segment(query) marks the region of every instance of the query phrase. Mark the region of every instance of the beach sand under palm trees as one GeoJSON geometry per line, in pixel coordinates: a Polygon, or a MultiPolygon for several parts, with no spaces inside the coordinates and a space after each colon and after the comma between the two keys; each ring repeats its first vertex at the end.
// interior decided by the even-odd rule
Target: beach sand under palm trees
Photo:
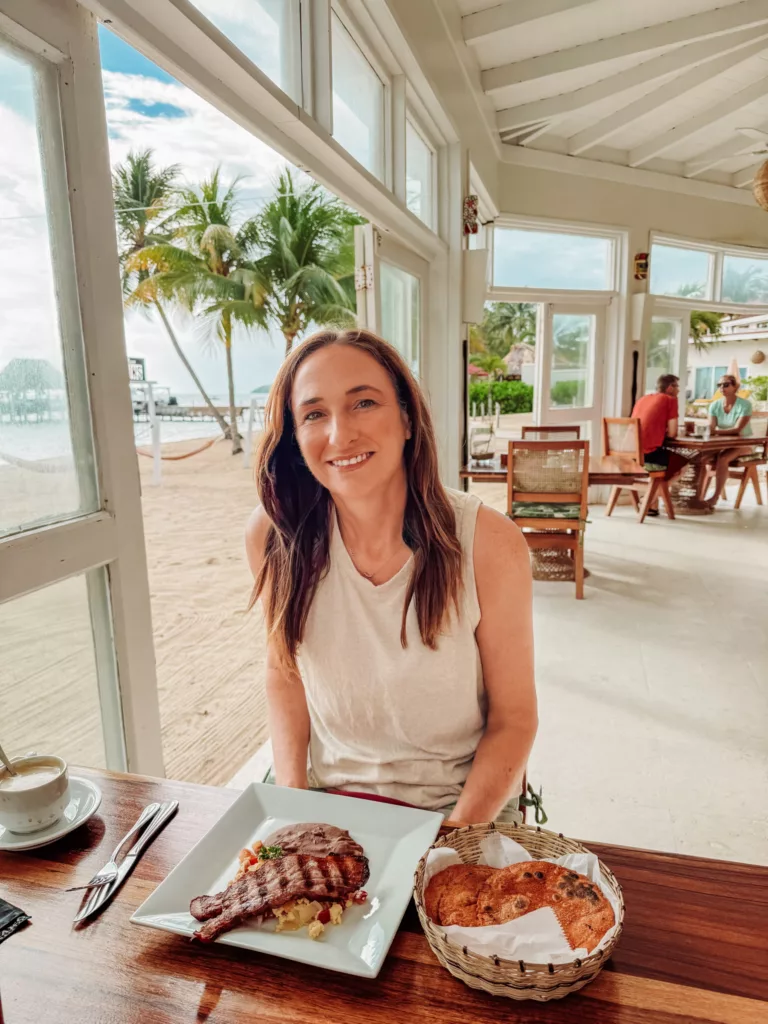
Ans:
{"type": "MultiPolygon", "coordinates": [[[[243,544],[245,522],[257,500],[251,472],[223,439],[207,451],[180,462],[164,462],[162,486],[151,486],[152,459],[139,458],[166,770],[168,777],[210,784],[225,784],[258,749],[267,736],[264,678],[265,643],[260,610],[246,613],[251,581],[243,544]]],[[[10,754],[32,749],[60,751],[75,763],[98,764],[103,760],[83,585],[76,579],[51,588],[0,608],[0,662],[13,670],[0,678],[2,742],[10,754]]],[[[193,439],[163,448],[167,453],[189,451],[201,444],[193,439]]]]}

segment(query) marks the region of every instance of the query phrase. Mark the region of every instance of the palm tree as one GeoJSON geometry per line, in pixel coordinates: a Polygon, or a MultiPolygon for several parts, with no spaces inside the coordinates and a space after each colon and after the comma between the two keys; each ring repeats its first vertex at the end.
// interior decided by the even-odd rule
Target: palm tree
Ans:
{"type": "Polygon", "coordinates": [[[741,270],[729,263],[726,259],[723,275],[722,294],[724,301],[743,304],[749,304],[759,302],[765,302],[768,295],[768,274],[762,271],[759,264],[755,263],[746,264],[741,270]]]}
{"type": "Polygon", "coordinates": [[[354,225],[363,223],[362,219],[315,182],[305,185],[298,184],[289,170],[284,170],[277,179],[274,196],[249,223],[244,234],[244,244],[262,288],[266,321],[280,330],[284,336],[286,357],[290,352],[295,339],[313,323],[349,326],[355,323],[354,260],[354,225]]]}
{"type": "Polygon", "coordinates": [[[236,229],[239,178],[225,188],[218,168],[211,176],[195,187],[182,188],[178,192],[180,205],[176,212],[175,241],[149,245],[136,255],[135,263],[152,272],[136,291],[142,293],[147,287],[173,298],[198,317],[209,333],[219,338],[225,348],[233,455],[242,450],[237,422],[232,354],[234,324],[268,329],[269,323],[266,304],[267,290],[259,270],[247,257],[254,229],[254,218],[248,219],[236,229]]]}
{"type": "Polygon", "coordinates": [[[716,339],[720,338],[722,333],[721,324],[724,314],[719,312],[703,310],[693,310],[690,316],[690,338],[696,351],[702,352],[707,350],[716,339]]]}
{"type": "Polygon", "coordinates": [[[493,376],[499,373],[505,373],[507,368],[505,362],[497,355],[488,353],[484,354],[473,354],[470,358],[470,363],[480,368],[490,375],[493,376]]]}
{"type": "Polygon", "coordinates": [[[138,266],[134,257],[147,246],[168,242],[172,235],[176,213],[172,207],[179,170],[178,165],[155,167],[151,148],[140,152],[130,152],[124,163],[118,164],[113,171],[113,194],[117,225],[121,273],[126,306],[157,311],[176,352],[186,368],[209,409],[216,419],[225,436],[230,436],[229,425],[214,405],[176,337],[159,292],[149,281],[150,270],[138,266]],[[143,284],[139,295],[136,288],[143,284]]]}
{"type": "Polygon", "coordinates": [[[535,347],[537,313],[535,303],[521,303],[498,302],[486,306],[481,328],[487,350],[503,358],[516,346],[535,347]]]}

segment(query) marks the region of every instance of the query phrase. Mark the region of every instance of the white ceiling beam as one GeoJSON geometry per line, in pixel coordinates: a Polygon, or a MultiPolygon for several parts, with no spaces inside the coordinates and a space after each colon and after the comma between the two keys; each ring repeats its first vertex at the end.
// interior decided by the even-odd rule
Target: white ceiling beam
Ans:
{"type": "Polygon", "coordinates": [[[625,165],[604,162],[526,147],[501,145],[501,158],[504,163],[530,168],[553,171],[564,174],[614,182],[738,204],[752,206],[755,200],[744,190],[713,182],[685,179],[676,174],[644,169],[635,169],[625,165]]]}
{"type": "Polygon", "coordinates": [[[517,84],[631,55],[643,53],[655,49],[728,33],[736,30],[768,24],[768,6],[765,0],[743,0],[733,5],[617,35],[538,56],[483,71],[481,77],[484,91],[492,92],[517,84]]]}
{"type": "Polygon", "coordinates": [[[763,51],[768,44],[763,34],[751,44],[690,69],[608,116],[573,136],[569,140],[569,154],[578,155],[608,139],[628,125],[651,115],[662,106],[680,98],[703,84],[763,51]]]}
{"type": "Polygon", "coordinates": [[[738,188],[743,188],[747,186],[751,186],[756,173],[765,161],[765,159],[760,162],[749,166],[734,173],[731,179],[733,187],[738,188]]]}
{"type": "Polygon", "coordinates": [[[531,21],[592,3],[594,0],[506,0],[489,9],[463,16],[461,20],[463,38],[467,44],[478,44],[503,31],[518,27],[531,21]]]}
{"type": "Polygon", "coordinates": [[[707,128],[711,125],[763,97],[768,93],[768,79],[761,79],[711,107],[706,111],[667,131],[630,151],[628,163],[633,167],[638,167],[672,148],[678,143],[707,128]]]}
{"type": "Polygon", "coordinates": [[[723,162],[748,153],[752,150],[758,148],[759,144],[756,140],[750,140],[740,135],[736,138],[730,139],[726,142],[712,148],[686,163],[684,170],[684,176],[690,178],[695,177],[718,165],[723,162]]]}
{"type": "Polygon", "coordinates": [[[555,118],[604,100],[619,93],[666,77],[747,45],[755,39],[755,29],[747,29],[722,36],[704,40],[680,47],[625,70],[618,72],[589,85],[558,95],[541,99],[498,111],[496,116],[497,126],[500,132],[536,122],[544,118],[555,118]]]}

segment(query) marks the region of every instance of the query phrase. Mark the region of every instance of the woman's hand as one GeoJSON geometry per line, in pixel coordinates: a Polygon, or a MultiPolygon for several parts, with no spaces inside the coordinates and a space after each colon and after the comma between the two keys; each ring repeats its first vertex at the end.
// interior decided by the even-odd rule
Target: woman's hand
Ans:
{"type": "Polygon", "coordinates": [[[473,765],[451,819],[467,823],[476,823],[494,820],[508,801],[520,794],[526,766],[537,728],[537,706],[534,679],[532,612],[532,581],[528,546],[520,529],[504,516],[482,505],[478,511],[474,550],[474,567],[481,617],[476,633],[488,703],[487,727],[476,753],[473,765]]]}
{"type": "MultiPolygon", "coordinates": [[[[307,771],[310,724],[303,684],[297,670],[281,662],[274,644],[267,642],[266,689],[269,722],[273,753],[273,768],[277,785],[300,789],[309,789],[307,771]]],[[[254,580],[258,575],[263,561],[266,538],[271,523],[262,508],[257,508],[250,518],[246,531],[246,550],[254,580]]]]}

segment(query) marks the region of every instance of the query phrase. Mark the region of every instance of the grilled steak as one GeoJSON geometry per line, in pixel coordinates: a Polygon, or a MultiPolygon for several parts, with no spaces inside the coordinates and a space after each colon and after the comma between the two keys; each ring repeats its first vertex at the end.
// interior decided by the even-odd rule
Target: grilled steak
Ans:
{"type": "Polygon", "coordinates": [[[204,941],[213,941],[221,934],[235,927],[248,918],[266,914],[271,908],[280,906],[294,899],[327,900],[343,899],[360,889],[368,881],[369,869],[367,858],[363,856],[332,855],[325,857],[315,857],[302,854],[288,854],[279,858],[263,862],[255,869],[229,885],[224,891],[213,896],[199,896],[190,903],[190,912],[196,919],[207,922],[195,933],[195,937],[204,941]]]}
{"type": "Polygon", "coordinates": [[[271,847],[276,846],[280,847],[283,854],[299,853],[317,857],[324,857],[332,854],[352,856],[364,856],[364,851],[361,845],[351,838],[350,833],[337,827],[319,823],[304,823],[283,827],[264,840],[265,846],[271,847]]]}

